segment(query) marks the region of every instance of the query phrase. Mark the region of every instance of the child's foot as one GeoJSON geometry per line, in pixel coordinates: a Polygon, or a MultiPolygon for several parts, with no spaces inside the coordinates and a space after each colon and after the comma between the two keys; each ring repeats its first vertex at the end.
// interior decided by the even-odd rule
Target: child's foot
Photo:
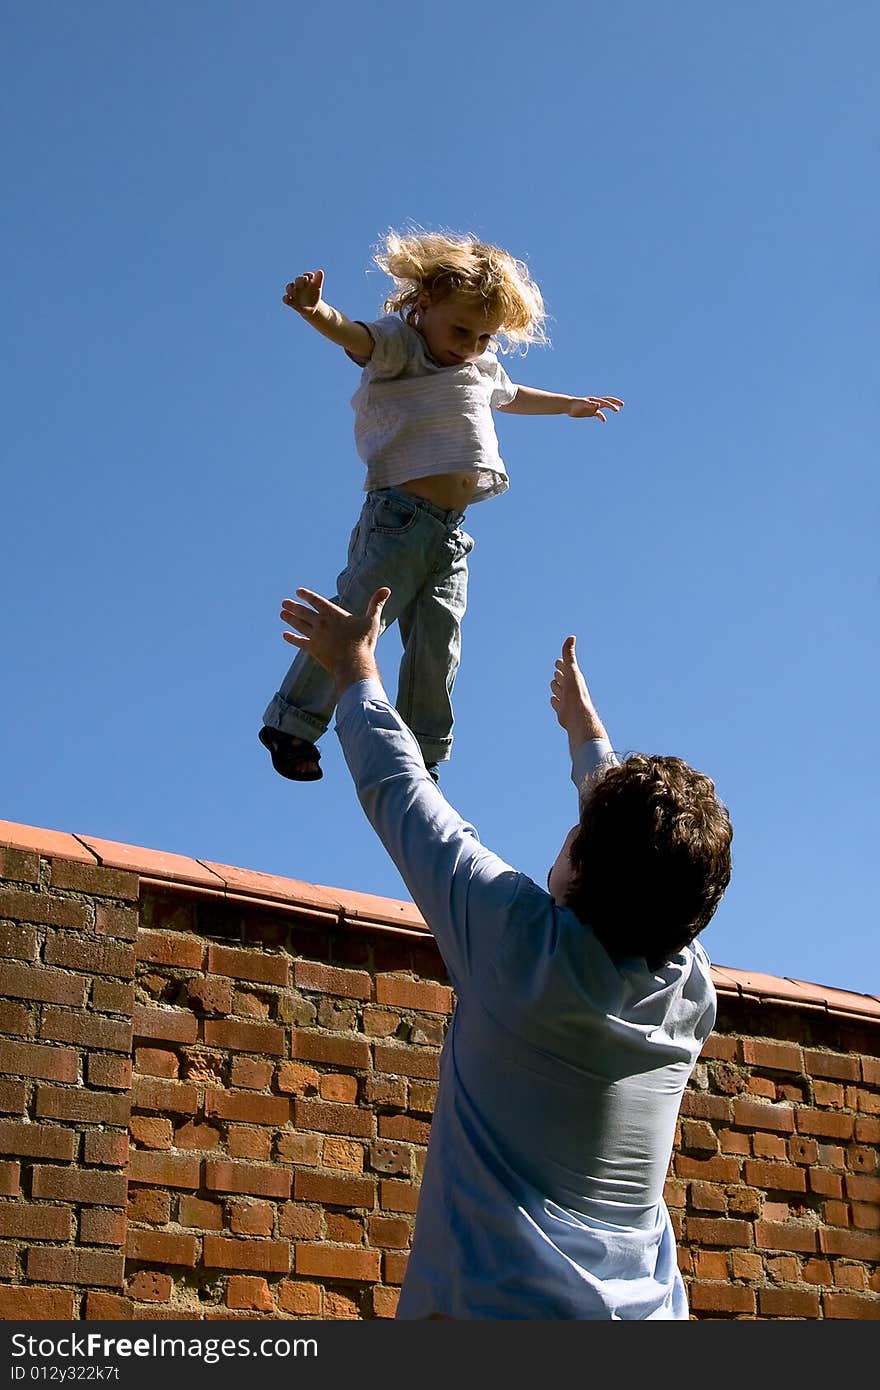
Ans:
{"type": "Polygon", "coordinates": [[[324,775],[320,767],[320,752],[313,743],[300,739],[269,726],[263,726],[258,735],[260,741],[270,752],[273,768],[281,775],[291,780],[300,781],[320,780],[324,775]]]}

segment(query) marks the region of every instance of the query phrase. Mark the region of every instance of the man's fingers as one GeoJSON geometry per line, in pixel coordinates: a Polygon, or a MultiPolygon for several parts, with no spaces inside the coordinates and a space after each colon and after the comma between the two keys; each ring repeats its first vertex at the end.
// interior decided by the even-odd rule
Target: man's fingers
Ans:
{"type": "Polygon", "coordinates": [[[284,640],[302,649],[308,650],[310,644],[308,638],[297,636],[290,632],[283,632],[282,635],[284,640]]]}
{"type": "Polygon", "coordinates": [[[305,598],[318,613],[332,613],[346,617],[351,616],[347,611],[320,595],[305,588],[297,588],[296,592],[297,596],[305,598]]]}

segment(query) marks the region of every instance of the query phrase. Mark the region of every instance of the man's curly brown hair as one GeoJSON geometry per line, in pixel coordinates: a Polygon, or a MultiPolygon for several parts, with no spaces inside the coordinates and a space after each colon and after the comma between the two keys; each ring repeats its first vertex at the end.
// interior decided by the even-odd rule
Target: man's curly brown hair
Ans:
{"type": "Polygon", "coordinates": [[[597,777],[583,803],[579,828],[569,851],[573,877],[566,904],[592,929],[611,956],[642,956],[654,970],[699,934],[713,915],[730,880],[732,828],[728,812],[715,793],[714,781],[676,757],[632,754],[618,765],[609,767],[597,777]]]}

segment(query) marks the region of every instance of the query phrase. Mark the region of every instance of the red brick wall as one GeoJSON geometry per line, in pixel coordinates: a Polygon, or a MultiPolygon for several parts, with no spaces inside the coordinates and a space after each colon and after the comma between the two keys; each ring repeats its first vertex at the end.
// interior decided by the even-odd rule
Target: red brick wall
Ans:
{"type": "MultiPolygon", "coordinates": [[[[151,877],[96,861],[101,843],[9,826],[0,855],[0,1318],[365,1318],[393,1316],[406,1259],[435,1094],[439,1053],[453,1001],[438,954],[410,907],[227,870],[225,893],[206,888],[223,866],[187,869],[167,855],[151,877]]],[[[880,1005],[860,1018],[814,1001],[758,1003],[719,978],[720,1016],[684,1099],[667,1190],[694,1317],[873,1318],[880,1316],[880,1062],[880,1005]]],[[[115,846],[117,864],[149,864],[150,852],[115,846]]]]}

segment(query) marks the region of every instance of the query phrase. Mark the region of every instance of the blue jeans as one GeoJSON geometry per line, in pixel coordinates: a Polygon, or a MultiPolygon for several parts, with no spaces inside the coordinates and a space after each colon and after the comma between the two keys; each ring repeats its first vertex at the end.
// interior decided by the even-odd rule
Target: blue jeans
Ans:
{"type": "MultiPolygon", "coordinates": [[[[370,597],[382,585],[392,590],[383,612],[383,628],[397,619],[404,647],[399,673],[396,708],[418,742],[427,765],[448,759],[452,743],[453,712],[450,698],[460,660],[460,625],[466,608],[467,558],[475,542],[461,527],[464,513],[444,510],[402,489],[391,487],[368,493],[358,522],[350,537],[347,566],[337,578],[337,593],[333,601],[352,612],[363,613],[370,597]]],[[[313,743],[326,732],[336,699],[332,677],[305,653],[300,651],[262,717],[264,724],[313,743]]]]}

